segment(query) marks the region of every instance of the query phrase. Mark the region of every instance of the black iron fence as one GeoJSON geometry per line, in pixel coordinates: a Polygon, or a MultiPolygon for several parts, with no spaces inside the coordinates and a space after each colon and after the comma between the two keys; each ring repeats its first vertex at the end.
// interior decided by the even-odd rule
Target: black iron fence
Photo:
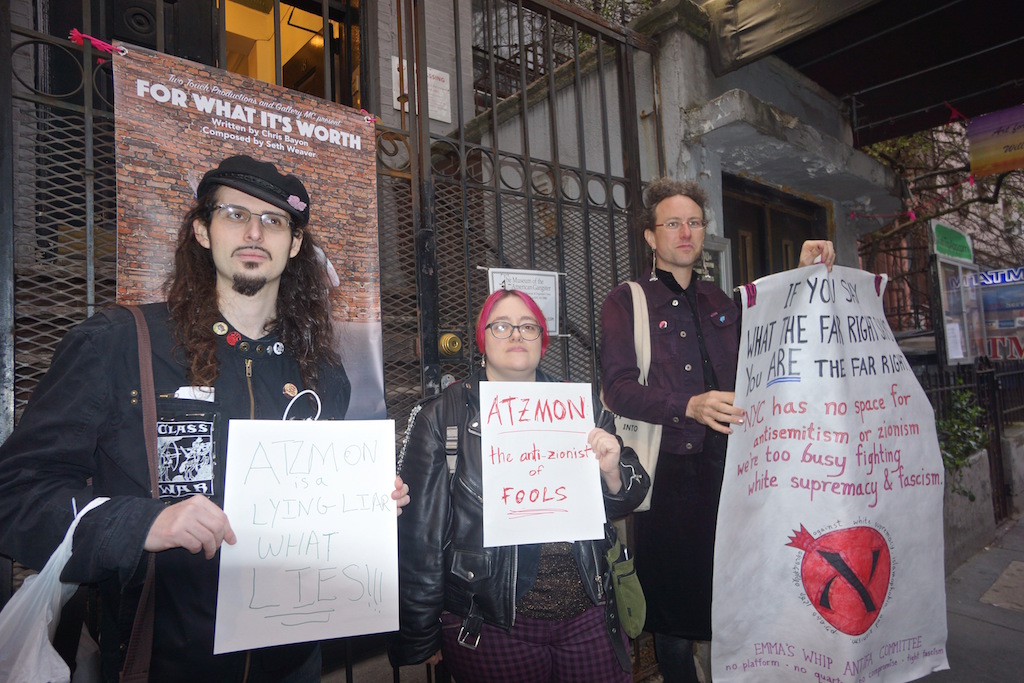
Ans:
{"type": "Polygon", "coordinates": [[[1024,421],[1024,361],[999,361],[995,363],[981,362],[942,370],[932,366],[917,369],[917,375],[933,407],[940,440],[957,437],[943,434],[943,426],[964,417],[983,433],[982,446],[987,450],[995,520],[1001,520],[1009,514],[1009,493],[1005,482],[1002,449],[1002,435],[1007,424],[1024,421]],[[976,406],[980,409],[973,417],[965,410],[964,393],[967,397],[966,407],[976,406]]]}
{"type": "Polygon", "coordinates": [[[948,417],[953,408],[952,395],[957,390],[971,391],[986,412],[978,426],[984,427],[998,423],[1001,427],[1013,423],[1024,422],[1024,359],[1011,361],[981,362],[975,365],[966,365],[944,370],[928,367],[917,371],[918,377],[935,410],[936,421],[948,417]]]}
{"type": "Polygon", "coordinates": [[[995,366],[995,378],[998,384],[1000,405],[1000,413],[1004,424],[1015,422],[1024,422],[1024,360],[1017,360],[1013,361],[1002,361],[995,366]]]}

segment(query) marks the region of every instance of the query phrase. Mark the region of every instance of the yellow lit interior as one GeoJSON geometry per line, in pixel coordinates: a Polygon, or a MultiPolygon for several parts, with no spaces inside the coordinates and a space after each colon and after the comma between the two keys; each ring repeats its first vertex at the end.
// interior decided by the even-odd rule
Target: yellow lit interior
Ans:
{"type": "MultiPolygon", "coordinates": [[[[275,32],[272,1],[242,4],[233,0],[226,0],[226,18],[227,70],[271,83],[276,81],[274,46],[275,32]],[[270,10],[265,12],[250,7],[254,4],[261,4],[270,10]]],[[[280,34],[281,38],[281,64],[286,64],[307,44],[319,51],[321,65],[324,42],[322,34],[323,21],[321,16],[310,13],[282,2],[280,34]]],[[[332,20],[330,24],[333,40],[339,37],[339,23],[332,20]]]]}

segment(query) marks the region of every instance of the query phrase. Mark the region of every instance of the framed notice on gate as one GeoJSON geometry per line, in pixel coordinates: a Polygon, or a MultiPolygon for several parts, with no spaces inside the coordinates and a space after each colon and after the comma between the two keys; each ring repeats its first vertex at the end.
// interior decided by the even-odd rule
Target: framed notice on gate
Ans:
{"type": "Polygon", "coordinates": [[[549,335],[553,336],[560,333],[559,322],[560,296],[558,273],[553,271],[490,268],[488,274],[490,293],[500,289],[519,290],[532,297],[544,314],[549,335]]]}

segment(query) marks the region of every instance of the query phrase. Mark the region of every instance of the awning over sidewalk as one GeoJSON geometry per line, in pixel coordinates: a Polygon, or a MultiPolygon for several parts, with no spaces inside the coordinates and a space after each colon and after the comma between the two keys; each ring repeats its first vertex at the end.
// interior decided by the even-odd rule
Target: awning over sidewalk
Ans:
{"type": "Polygon", "coordinates": [[[715,73],[721,75],[774,52],[779,48],[871,5],[880,0],[824,0],[779,2],[775,0],[710,0],[701,4],[709,17],[711,30],[709,42],[712,66],[715,73]]]}
{"type": "Polygon", "coordinates": [[[1024,16],[1018,0],[987,0],[983,3],[964,0],[730,0],[692,0],[709,15],[709,48],[713,70],[718,76],[772,53],[843,101],[848,108],[856,147],[936,127],[960,117],[968,119],[1024,103],[1024,16]]]}

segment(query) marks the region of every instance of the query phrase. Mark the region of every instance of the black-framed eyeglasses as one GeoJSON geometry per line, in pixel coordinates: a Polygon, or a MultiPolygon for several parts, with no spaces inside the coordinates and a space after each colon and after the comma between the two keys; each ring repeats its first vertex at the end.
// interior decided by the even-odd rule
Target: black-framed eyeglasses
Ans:
{"type": "Polygon", "coordinates": [[[700,231],[705,229],[710,221],[703,219],[698,219],[694,218],[685,221],[675,220],[670,220],[663,223],[655,224],[655,227],[664,227],[668,230],[673,231],[678,231],[685,225],[692,231],[700,231]]]}
{"type": "Polygon", "coordinates": [[[543,329],[538,323],[523,323],[518,325],[514,325],[505,321],[495,321],[485,326],[496,339],[505,339],[510,338],[514,330],[518,330],[521,338],[527,341],[532,341],[539,338],[543,329]]]}
{"type": "Polygon", "coordinates": [[[222,204],[215,207],[217,215],[231,225],[240,227],[248,224],[253,215],[257,215],[262,226],[269,231],[282,232],[292,229],[292,221],[287,215],[277,212],[267,212],[256,214],[251,210],[243,206],[230,204],[222,204]]]}

